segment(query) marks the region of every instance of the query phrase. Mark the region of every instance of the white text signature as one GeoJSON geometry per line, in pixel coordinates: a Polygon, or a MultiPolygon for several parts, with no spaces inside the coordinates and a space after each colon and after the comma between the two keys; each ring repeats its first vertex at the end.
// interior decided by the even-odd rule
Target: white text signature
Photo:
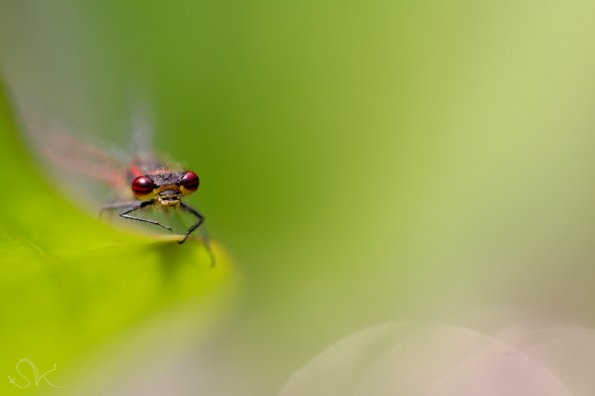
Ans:
{"type": "Polygon", "coordinates": [[[33,384],[38,387],[42,380],[49,386],[57,389],[61,389],[63,387],[53,384],[46,376],[56,370],[56,363],[53,368],[44,372],[41,375],[36,365],[32,360],[27,358],[23,358],[17,362],[16,366],[15,366],[17,374],[22,378],[18,380],[14,377],[8,376],[9,382],[15,386],[22,389],[29,388],[33,384]],[[28,366],[31,368],[34,378],[33,383],[31,381],[20,369],[24,366],[28,366]]]}

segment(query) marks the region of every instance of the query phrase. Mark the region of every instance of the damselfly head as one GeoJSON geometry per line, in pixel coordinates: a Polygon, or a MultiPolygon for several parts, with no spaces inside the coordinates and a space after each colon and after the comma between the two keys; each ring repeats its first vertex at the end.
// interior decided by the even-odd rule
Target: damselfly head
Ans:
{"type": "Polygon", "coordinates": [[[188,195],[194,192],[198,189],[200,182],[198,175],[192,171],[178,172],[162,171],[164,170],[145,175],[139,176],[134,179],[131,184],[132,191],[135,197],[140,200],[149,200],[154,199],[161,204],[165,206],[171,206],[178,205],[183,195],[188,195]]]}

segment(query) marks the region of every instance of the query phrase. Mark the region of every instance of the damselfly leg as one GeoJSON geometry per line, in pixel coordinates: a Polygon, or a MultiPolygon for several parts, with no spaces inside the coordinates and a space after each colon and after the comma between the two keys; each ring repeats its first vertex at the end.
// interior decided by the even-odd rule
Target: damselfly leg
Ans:
{"type": "MultiPolygon", "coordinates": [[[[156,204],[155,200],[148,200],[144,201],[132,201],[116,202],[102,206],[100,213],[100,218],[105,211],[122,210],[118,215],[121,217],[159,226],[170,231],[172,231],[171,227],[166,226],[155,220],[140,217],[131,215],[130,213],[144,208],[156,204]]],[[[195,216],[197,220],[185,233],[182,239],[177,243],[182,244],[187,240],[191,233],[197,229],[203,224],[205,217],[198,211],[192,207],[182,202],[178,202],[181,208],[195,216]]],[[[201,230],[202,232],[202,240],[211,260],[211,264],[213,267],[217,261],[210,245],[210,239],[204,225],[201,230]]]]}
{"type": "MultiPolygon", "coordinates": [[[[182,240],[179,241],[180,244],[184,243],[191,233],[201,226],[204,222],[205,218],[201,213],[192,207],[180,201],[180,207],[194,215],[197,219],[197,222],[190,227],[186,232],[182,240]]],[[[205,226],[203,225],[201,229],[202,233],[202,240],[211,260],[211,265],[214,266],[216,262],[215,256],[210,245],[210,240],[205,226]]]]}
{"type": "Polygon", "coordinates": [[[204,221],[204,216],[199,212],[197,210],[182,202],[180,202],[180,206],[187,211],[193,214],[197,218],[197,222],[190,227],[186,232],[182,240],[179,241],[180,244],[184,243],[190,234],[199,227],[204,221]]]}
{"type": "Polygon", "coordinates": [[[128,219],[139,221],[145,223],[156,225],[165,229],[171,232],[172,231],[171,227],[166,226],[155,220],[148,219],[136,216],[131,215],[130,213],[144,208],[151,205],[155,204],[155,200],[148,200],[146,201],[139,201],[119,202],[105,205],[101,208],[100,212],[100,216],[104,211],[108,210],[112,210],[123,209],[119,214],[119,216],[128,219]]]}

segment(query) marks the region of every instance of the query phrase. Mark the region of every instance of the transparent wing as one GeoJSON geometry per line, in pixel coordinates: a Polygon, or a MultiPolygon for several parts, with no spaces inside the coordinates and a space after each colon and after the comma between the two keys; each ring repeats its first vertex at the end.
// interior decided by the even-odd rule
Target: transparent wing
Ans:
{"type": "Polygon", "coordinates": [[[119,154],[100,145],[93,143],[89,139],[76,135],[63,125],[38,116],[24,115],[22,120],[29,142],[40,161],[45,167],[49,167],[64,184],[70,185],[75,184],[77,188],[82,184],[100,183],[113,191],[122,191],[127,189],[126,171],[128,163],[123,154],[119,154]]]}
{"type": "Polygon", "coordinates": [[[154,123],[147,104],[136,103],[133,107],[131,114],[131,120],[133,133],[132,140],[132,149],[135,154],[140,155],[154,155],[153,150],[154,123]]]}

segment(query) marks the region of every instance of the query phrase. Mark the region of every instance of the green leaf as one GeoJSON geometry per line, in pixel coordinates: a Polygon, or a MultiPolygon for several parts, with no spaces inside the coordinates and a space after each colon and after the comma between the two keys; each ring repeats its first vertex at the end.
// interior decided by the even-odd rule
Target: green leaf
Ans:
{"type": "MultiPolygon", "coordinates": [[[[28,359],[36,365],[40,375],[56,366],[47,377],[52,383],[61,386],[60,394],[79,394],[89,379],[100,381],[102,375],[85,375],[103,362],[100,356],[107,346],[120,351],[118,360],[125,366],[138,359],[138,352],[149,345],[162,344],[171,352],[187,347],[188,343],[198,343],[228,309],[237,285],[235,272],[225,251],[216,243],[212,243],[218,264],[213,268],[202,243],[192,240],[180,246],[175,238],[155,238],[122,231],[105,224],[71,204],[38,173],[19,139],[18,125],[5,95],[0,93],[0,176],[3,186],[0,196],[0,315],[0,373],[6,377],[0,383],[0,394],[40,394],[57,391],[42,379],[36,384],[32,367],[21,359],[28,359]],[[19,385],[27,387],[22,389],[10,382],[10,377],[19,385]]],[[[106,376],[127,375],[113,365],[111,370],[101,369],[106,376]]]]}

